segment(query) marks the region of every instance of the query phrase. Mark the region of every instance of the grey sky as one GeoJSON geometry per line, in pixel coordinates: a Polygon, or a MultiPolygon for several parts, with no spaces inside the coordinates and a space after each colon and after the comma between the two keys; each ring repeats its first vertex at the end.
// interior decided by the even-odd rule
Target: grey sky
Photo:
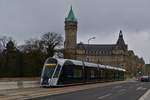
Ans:
{"type": "Polygon", "coordinates": [[[134,50],[137,55],[144,58],[145,62],[150,64],[150,57],[149,53],[150,49],[150,45],[148,44],[150,41],[150,12],[149,14],[150,8],[150,0],[0,0],[0,37],[5,35],[10,36],[14,38],[20,44],[24,43],[24,40],[31,38],[37,38],[44,32],[58,32],[64,36],[64,19],[67,15],[69,11],[71,3],[73,5],[73,9],[76,16],[78,20],[78,42],[83,41],[81,42],[87,43],[87,39],[92,36],[96,36],[96,39],[91,41],[91,43],[101,43],[99,44],[106,43],[115,43],[118,37],[118,33],[121,28],[123,31],[125,41],[128,45],[130,49],[134,50]]]}

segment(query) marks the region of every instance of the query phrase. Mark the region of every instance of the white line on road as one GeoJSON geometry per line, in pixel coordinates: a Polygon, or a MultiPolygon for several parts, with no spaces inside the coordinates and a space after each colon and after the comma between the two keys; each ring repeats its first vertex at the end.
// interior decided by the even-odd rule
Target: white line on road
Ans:
{"type": "Polygon", "coordinates": [[[119,85],[121,86],[116,86],[113,88],[121,88],[123,86],[119,85]]]}
{"type": "Polygon", "coordinates": [[[111,93],[104,95],[100,97],[98,97],[98,99],[102,99],[112,95],[112,93],[111,93]]]}
{"type": "Polygon", "coordinates": [[[137,88],[136,91],[141,89],[142,87],[141,86],[137,88]]]}
{"type": "Polygon", "coordinates": [[[123,92],[128,91],[126,89],[122,89],[117,92],[123,92]]]}
{"type": "Polygon", "coordinates": [[[141,87],[141,86],[137,88],[136,91],[141,90],[146,90],[148,88],[141,87]]]}

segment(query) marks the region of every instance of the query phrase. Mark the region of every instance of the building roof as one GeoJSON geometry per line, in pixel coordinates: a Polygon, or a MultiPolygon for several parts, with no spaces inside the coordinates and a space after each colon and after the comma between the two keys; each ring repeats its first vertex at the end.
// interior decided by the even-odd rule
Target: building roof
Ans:
{"type": "Polygon", "coordinates": [[[89,44],[83,44],[79,43],[78,45],[77,43],[77,48],[80,49],[84,49],[88,51],[110,51],[114,49],[115,49],[116,45],[114,44],[103,45],[102,43],[102,45],[98,44],[93,44],[87,45],[89,44]]]}
{"type": "Polygon", "coordinates": [[[111,50],[118,49],[123,50],[127,50],[127,46],[124,41],[122,32],[120,29],[119,36],[118,40],[116,44],[85,44],[81,43],[77,44],[77,49],[81,49],[87,51],[89,52],[87,53],[93,53],[91,52],[96,53],[103,52],[100,54],[107,54],[109,51],[109,53],[113,51],[111,50]]]}
{"type": "Polygon", "coordinates": [[[123,37],[122,30],[120,30],[119,35],[119,39],[118,37],[117,44],[120,45],[125,45],[125,43],[123,37]]]}
{"type": "Polygon", "coordinates": [[[76,22],[77,20],[75,16],[71,5],[70,10],[68,15],[65,19],[65,21],[71,21],[76,22]]]}

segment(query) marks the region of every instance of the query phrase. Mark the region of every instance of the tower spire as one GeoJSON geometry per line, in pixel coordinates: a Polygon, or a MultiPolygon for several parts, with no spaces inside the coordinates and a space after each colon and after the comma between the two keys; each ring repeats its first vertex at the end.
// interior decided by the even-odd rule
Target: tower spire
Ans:
{"type": "Polygon", "coordinates": [[[123,37],[122,30],[120,30],[119,35],[119,39],[118,37],[117,44],[120,45],[124,45],[125,43],[123,37]]]}
{"type": "Polygon", "coordinates": [[[119,35],[122,35],[122,31],[121,29],[119,35]]]}
{"type": "Polygon", "coordinates": [[[122,30],[120,30],[119,35],[119,37],[123,37],[122,30]]]}
{"type": "Polygon", "coordinates": [[[77,20],[74,14],[73,9],[71,4],[70,9],[68,16],[64,19],[67,21],[71,21],[76,22],[77,20]]]}

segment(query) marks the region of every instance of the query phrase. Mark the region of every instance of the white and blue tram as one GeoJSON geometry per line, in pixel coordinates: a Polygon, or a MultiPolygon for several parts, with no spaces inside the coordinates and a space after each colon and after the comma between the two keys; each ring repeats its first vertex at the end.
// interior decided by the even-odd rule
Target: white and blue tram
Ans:
{"type": "Polygon", "coordinates": [[[69,85],[80,84],[96,82],[114,81],[124,80],[125,73],[125,69],[120,68],[116,67],[108,66],[109,65],[104,65],[92,63],[81,61],[74,60],[68,59],[49,58],[48,58],[45,62],[43,68],[42,72],[41,77],[40,85],[43,87],[56,86],[62,86],[69,85]]]}

